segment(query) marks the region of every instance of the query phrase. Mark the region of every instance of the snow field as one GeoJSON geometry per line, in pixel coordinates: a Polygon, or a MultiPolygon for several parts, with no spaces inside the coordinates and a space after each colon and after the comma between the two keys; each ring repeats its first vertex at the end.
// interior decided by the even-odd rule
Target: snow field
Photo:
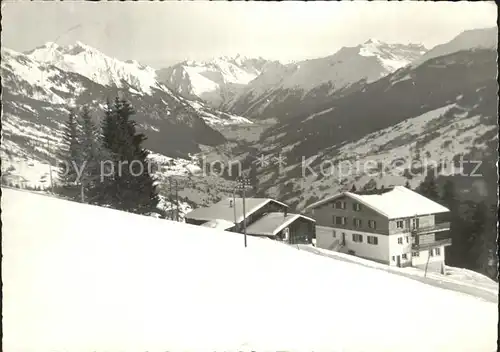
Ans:
{"type": "Polygon", "coordinates": [[[463,294],[436,288],[378,270],[314,255],[270,240],[249,238],[246,250],[241,235],[115,211],[2,188],[2,209],[4,261],[4,345],[6,351],[92,350],[151,351],[278,351],[465,351],[495,351],[497,335],[497,306],[463,294]]]}

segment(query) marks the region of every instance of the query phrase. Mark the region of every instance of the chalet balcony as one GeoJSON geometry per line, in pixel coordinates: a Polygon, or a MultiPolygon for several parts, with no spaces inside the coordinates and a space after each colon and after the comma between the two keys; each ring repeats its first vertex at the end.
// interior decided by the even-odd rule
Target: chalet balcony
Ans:
{"type": "Polygon", "coordinates": [[[413,250],[422,250],[443,246],[448,246],[452,244],[452,239],[450,238],[444,238],[442,239],[419,243],[419,237],[417,236],[413,238],[412,249],[413,250]]]}
{"type": "Polygon", "coordinates": [[[450,222],[444,222],[436,224],[429,226],[413,228],[410,231],[414,234],[419,234],[432,233],[451,230],[450,229],[450,222]]]}

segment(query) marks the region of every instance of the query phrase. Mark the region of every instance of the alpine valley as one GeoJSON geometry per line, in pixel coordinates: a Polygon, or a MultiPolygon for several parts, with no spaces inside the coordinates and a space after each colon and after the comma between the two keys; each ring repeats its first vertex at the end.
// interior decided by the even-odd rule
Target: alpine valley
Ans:
{"type": "Polygon", "coordinates": [[[238,160],[254,179],[254,194],[277,198],[299,209],[312,202],[355,185],[358,189],[371,182],[380,186],[401,185],[408,181],[416,187],[424,176],[414,170],[411,161],[428,159],[446,161],[454,168],[446,177],[456,178],[463,197],[496,197],[496,167],[498,136],[497,113],[497,28],[465,31],[451,41],[429,49],[419,44],[390,44],[373,39],[364,43],[342,48],[330,56],[286,64],[257,57],[221,57],[203,62],[186,61],[157,70],[135,61],[120,61],[80,42],[67,46],[49,43],[24,53],[2,48],[2,181],[48,186],[49,163],[55,165],[55,150],[60,142],[62,124],[73,106],[88,105],[95,119],[101,119],[106,100],[120,95],[130,101],[136,112],[135,117],[139,127],[147,136],[146,146],[161,166],[157,175],[164,184],[169,176],[184,180],[179,191],[186,211],[191,207],[212,203],[232,192],[235,175],[228,170],[220,176],[204,174],[204,162],[238,160]],[[335,171],[325,177],[324,169],[344,163],[363,163],[375,161],[373,167],[344,174],[335,171]],[[475,168],[477,163],[457,166],[460,159],[480,162],[479,177],[460,176],[458,172],[475,168]],[[401,166],[395,174],[394,162],[401,166]]]}

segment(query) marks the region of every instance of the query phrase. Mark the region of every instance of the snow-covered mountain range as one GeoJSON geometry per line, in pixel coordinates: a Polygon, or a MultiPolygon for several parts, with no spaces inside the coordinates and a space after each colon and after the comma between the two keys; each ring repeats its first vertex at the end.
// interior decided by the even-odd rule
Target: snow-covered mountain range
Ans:
{"type": "MultiPolygon", "coordinates": [[[[385,163],[396,153],[406,162],[417,156],[452,159],[460,155],[483,160],[485,177],[481,179],[463,178],[459,180],[462,191],[486,195],[496,178],[494,150],[497,142],[496,107],[496,28],[464,32],[452,40],[427,51],[420,45],[400,45],[371,40],[361,45],[342,49],[332,56],[288,64],[249,58],[223,58],[206,63],[185,62],[175,66],[185,79],[173,90],[157,76],[162,74],[135,61],[122,62],[82,43],[66,46],[49,43],[24,54],[3,48],[1,68],[3,95],[2,138],[2,172],[17,166],[19,173],[33,174],[47,181],[47,167],[38,164],[54,158],[54,150],[60,139],[61,122],[66,119],[68,106],[90,104],[95,118],[100,118],[106,98],[121,95],[130,100],[137,111],[136,118],[140,127],[148,135],[147,147],[154,152],[178,159],[169,159],[167,167],[192,163],[192,155],[245,159],[252,155],[282,153],[286,160],[286,172],[279,174],[277,162],[259,169],[259,192],[287,201],[299,207],[351,185],[361,187],[372,179],[366,172],[335,180],[301,176],[301,156],[317,158],[310,166],[317,171],[321,160],[336,162],[344,160],[376,160],[385,163]],[[234,114],[222,112],[205,103],[193,77],[203,77],[217,83],[219,91],[246,84],[242,92],[222,104],[223,109],[232,109],[234,114]],[[247,118],[279,117],[280,123],[268,123],[271,119],[252,124],[247,118]],[[34,165],[18,167],[21,158],[34,165]],[[187,95],[178,92],[185,82],[187,95]],[[4,164],[5,157],[14,162],[4,164]]],[[[184,187],[182,196],[202,205],[216,200],[224,191],[226,180],[214,176],[201,187],[184,187]]],[[[380,184],[404,184],[407,176],[400,175],[376,180],[380,184]]],[[[411,182],[414,187],[422,178],[416,175],[411,182]]],[[[191,175],[193,185],[202,179],[191,175]]]]}
{"type": "Polygon", "coordinates": [[[212,127],[219,125],[251,122],[242,117],[220,112],[199,101],[192,101],[175,93],[157,79],[156,70],[134,61],[124,62],[108,56],[96,49],[77,41],[74,45],[65,46],[49,43],[25,53],[16,52],[7,48],[2,48],[1,70],[3,94],[3,136],[12,143],[22,140],[17,148],[25,148],[32,136],[24,136],[15,126],[27,126],[28,130],[39,131],[48,128],[47,138],[57,137],[61,122],[66,119],[69,108],[85,104],[90,106],[92,112],[97,119],[103,114],[102,110],[107,98],[112,99],[117,96],[125,97],[130,100],[136,111],[135,119],[148,137],[147,146],[156,152],[168,155],[185,155],[199,150],[199,145],[214,145],[224,141],[224,137],[212,127]]]}
{"type": "Polygon", "coordinates": [[[159,80],[174,91],[189,99],[200,99],[207,102],[213,106],[218,107],[232,97],[243,87],[262,73],[270,62],[262,58],[250,58],[237,55],[234,57],[225,56],[206,61],[199,62],[191,60],[187,60],[167,68],[158,70],[159,80]]]}
{"type": "Polygon", "coordinates": [[[427,50],[420,44],[389,44],[376,40],[370,40],[362,44],[354,47],[344,47],[334,54],[327,57],[303,61],[286,65],[275,65],[262,73],[259,77],[251,82],[237,95],[222,106],[225,110],[237,112],[252,118],[275,118],[282,119],[290,117],[300,111],[309,111],[316,105],[327,100],[342,89],[360,81],[372,82],[412,62],[424,54],[427,50]]]}
{"type": "Polygon", "coordinates": [[[260,191],[264,193],[303,208],[307,204],[355,186],[360,189],[370,182],[379,186],[404,185],[407,179],[412,187],[418,186],[425,176],[425,168],[434,166],[443,177],[452,177],[463,197],[495,202],[496,194],[498,129],[497,118],[498,96],[496,51],[491,49],[476,49],[462,51],[431,59],[416,67],[407,67],[359,89],[348,92],[311,112],[288,120],[265,131],[255,150],[275,161],[259,170],[260,191]],[[282,162],[280,166],[277,160],[278,155],[282,162]]]}

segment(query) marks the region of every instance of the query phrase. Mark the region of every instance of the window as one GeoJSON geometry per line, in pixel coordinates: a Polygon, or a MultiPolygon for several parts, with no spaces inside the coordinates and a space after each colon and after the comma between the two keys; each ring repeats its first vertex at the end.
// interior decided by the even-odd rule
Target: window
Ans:
{"type": "Polygon", "coordinates": [[[433,249],[430,249],[429,251],[429,255],[430,257],[434,256],[434,254],[433,249]]]}
{"type": "Polygon", "coordinates": [[[403,239],[404,238],[400,237],[398,239],[398,244],[403,244],[403,239]]]}
{"type": "Polygon", "coordinates": [[[435,248],[435,255],[438,256],[440,255],[440,248],[435,248]]]}
{"type": "Polygon", "coordinates": [[[368,223],[369,228],[374,229],[376,229],[376,221],[372,220],[369,220],[368,223]]]}
{"type": "Polygon", "coordinates": [[[367,240],[369,244],[377,245],[378,243],[378,238],[375,236],[367,236],[367,240]]]}
{"type": "Polygon", "coordinates": [[[405,259],[406,261],[407,257],[407,254],[405,253],[406,254],[402,254],[402,259],[405,259]]]}
{"type": "Polygon", "coordinates": [[[392,256],[392,261],[395,261],[395,256],[392,256]]]}
{"type": "Polygon", "coordinates": [[[397,228],[403,228],[404,226],[404,222],[401,220],[396,222],[397,228]]]}
{"type": "Polygon", "coordinates": [[[346,223],[346,217],[335,216],[334,219],[334,223],[337,225],[345,225],[346,223]]]}
{"type": "Polygon", "coordinates": [[[406,243],[409,243],[409,236],[406,236],[406,243]]]}
{"type": "Polygon", "coordinates": [[[419,228],[419,219],[417,218],[413,218],[412,221],[412,226],[414,229],[419,228]]]}
{"type": "Polygon", "coordinates": [[[362,241],[362,235],[358,234],[352,234],[352,238],[353,242],[357,242],[361,243],[362,241]]]}
{"type": "Polygon", "coordinates": [[[346,203],[343,201],[336,201],[334,204],[334,208],[339,209],[345,209],[346,207],[346,203]]]}
{"type": "Polygon", "coordinates": [[[357,203],[353,203],[353,210],[356,211],[361,211],[361,204],[357,203]]]}
{"type": "Polygon", "coordinates": [[[334,229],[332,233],[333,238],[336,238],[336,232],[334,229]]]}
{"type": "Polygon", "coordinates": [[[417,252],[413,252],[412,255],[414,257],[419,257],[419,254],[421,253],[417,252]]]}
{"type": "Polygon", "coordinates": [[[353,226],[358,228],[361,227],[362,223],[362,220],[361,219],[353,218],[353,226]]]}

